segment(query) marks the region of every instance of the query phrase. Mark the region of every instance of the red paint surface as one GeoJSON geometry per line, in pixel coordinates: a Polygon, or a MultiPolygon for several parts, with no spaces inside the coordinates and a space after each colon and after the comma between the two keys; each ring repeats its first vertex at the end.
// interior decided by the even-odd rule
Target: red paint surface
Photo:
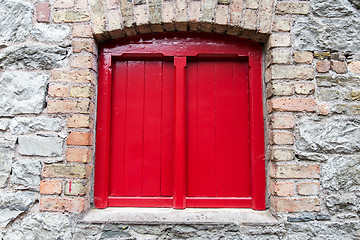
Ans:
{"type": "Polygon", "coordinates": [[[260,210],[265,208],[265,185],[264,140],[261,83],[261,46],[257,43],[230,37],[224,37],[213,34],[200,34],[185,33],[173,34],[143,35],[104,45],[100,51],[99,86],[94,204],[100,208],[108,206],[171,207],[181,209],[188,207],[246,207],[260,210]]]}

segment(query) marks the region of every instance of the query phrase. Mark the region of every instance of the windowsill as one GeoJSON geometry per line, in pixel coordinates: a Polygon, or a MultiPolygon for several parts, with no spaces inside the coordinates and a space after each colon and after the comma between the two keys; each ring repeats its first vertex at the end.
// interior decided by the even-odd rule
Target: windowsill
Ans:
{"type": "Polygon", "coordinates": [[[272,225],[278,223],[278,220],[272,216],[269,210],[263,211],[256,211],[249,209],[226,209],[190,208],[183,210],[177,210],[169,208],[113,208],[99,209],[91,209],[83,218],[80,222],[87,223],[114,223],[137,224],[245,224],[272,225]]]}

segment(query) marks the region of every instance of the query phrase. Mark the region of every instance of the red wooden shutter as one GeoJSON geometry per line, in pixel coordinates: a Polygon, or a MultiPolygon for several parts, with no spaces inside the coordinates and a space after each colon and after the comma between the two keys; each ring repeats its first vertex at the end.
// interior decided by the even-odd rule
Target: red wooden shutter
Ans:
{"type": "Polygon", "coordinates": [[[101,49],[100,56],[96,159],[94,201],[96,206],[101,208],[110,206],[169,207],[181,208],[190,207],[250,207],[260,210],[265,208],[265,181],[264,142],[261,85],[261,46],[254,42],[204,33],[200,39],[196,34],[187,33],[144,35],[105,45],[101,49]],[[157,40],[154,36],[161,36],[157,40]]]}

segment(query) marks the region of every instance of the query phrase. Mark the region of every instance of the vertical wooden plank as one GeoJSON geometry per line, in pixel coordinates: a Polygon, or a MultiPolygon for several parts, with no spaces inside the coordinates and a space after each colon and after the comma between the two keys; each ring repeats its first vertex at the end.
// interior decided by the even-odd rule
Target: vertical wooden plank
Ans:
{"type": "Polygon", "coordinates": [[[234,197],[251,197],[250,167],[250,150],[249,111],[248,76],[248,61],[233,61],[234,77],[233,83],[234,87],[234,156],[235,162],[234,173],[236,178],[233,184],[235,191],[234,197]]]}
{"type": "Polygon", "coordinates": [[[160,169],[161,165],[160,161],[161,156],[160,152],[161,148],[160,146],[161,142],[161,111],[162,99],[161,93],[162,89],[162,61],[156,60],[152,60],[148,61],[145,61],[145,76],[144,117],[144,136],[143,157],[142,196],[160,196],[160,169]]]}
{"type": "Polygon", "coordinates": [[[198,162],[198,61],[194,60],[187,63],[187,102],[186,109],[187,107],[187,117],[186,121],[187,125],[187,185],[187,196],[196,196],[199,188],[199,180],[200,176],[197,172],[202,171],[200,164],[198,162]]]}
{"type": "Polygon", "coordinates": [[[174,208],[179,209],[184,209],[186,205],[186,142],[186,110],[185,106],[186,102],[186,77],[185,73],[186,61],[186,57],[174,57],[175,77],[175,152],[175,164],[174,187],[174,208]]]}
{"type": "Polygon", "coordinates": [[[249,56],[249,85],[250,119],[250,128],[251,136],[250,140],[251,148],[251,177],[252,197],[253,199],[252,204],[252,208],[256,210],[265,210],[265,188],[266,184],[265,175],[264,135],[263,109],[262,92],[262,68],[261,70],[262,54],[260,45],[257,50],[250,53],[249,56]]]}
{"type": "Polygon", "coordinates": [[[109,196],[118,196],[123,194],[123,178],[124,162],[125,144],[126,114],[127,70],[127,61],[116,61],[113,65],[113,69],[111,106],[111,121],[110,150],[110,181],[109,196]]]}
{"type": "Polygon", "coordinates": [[[144,61],[128,61],[127,97],[126,116],[127,127],[126,128],[125,156],[124,169],[124,196],[141,196],[142,182],[143,146],[144,134],[143,130],[144,124],[144,61]]]}
{"type": "Polygon", "coordinates": [[[215,64],[216,94],[216,161],[216,168],[217,174],[216,178],[217,192],[217,197],[233,197],[235,192],[234,186],[235,178],[234,172],[233,170],[235,166],[234,151],[234,127],[233,84],[233,74],[232,61],[218,60],[215,64]]]}
{"type": "Polygon", "coordinates": [[[216,134],[215,130],[216,126],[216,111],[215,107],[216,97],[215,65],[214,61],[199,60],[198,65],[198,127],[198,159],[197,159],[199,179],[199,188],[197,189],[196,196],[201,196],[216,197],[216,181],[217,183],[216,174],[216,134]]]}
{"type": "Polygon", "coordinates": [[[173,194],[174,161],[174,105],[175,100],[174,95],[174,63],[171,61],[163,61],[163,68],[162,91],[162,107],[161,138],[161,196],[172,196],[173,194]]]}
{"type": "Polygon", "coordinates": [[[96,142],[97,146],[95,167],[96,171],[95,174],[94,203],[97,208],[104,208],[108,206],[108,200],[109,192],[108,194],[109,178],[109,150],[110,128],[110,120],[111,98],[111,54],[101,53],[99,59],[100,64],[99,73],[99,82],[98,87],[99,93],[98,97],[97,114],[98,117],[96,135],[96,142]]]}

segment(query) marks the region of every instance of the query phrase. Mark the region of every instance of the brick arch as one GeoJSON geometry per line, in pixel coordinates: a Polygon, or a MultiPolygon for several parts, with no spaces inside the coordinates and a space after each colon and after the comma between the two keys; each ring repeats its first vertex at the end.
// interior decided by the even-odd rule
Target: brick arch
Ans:
{"type": "Polygon", "coordinates": [[[91,7],[91,17],[94,35],[98,42],[146,33],[159,32],[185,31],[206,32],[213,32],[237,36],[261,42],[265,42],[271,31],[271,27],[273,11],[275,4],[275,0],[217,0],[195,1],[178,0],[172,1],[150,0],[135,0],[131,1],[125,0],[88,0],[91,7]]]}

